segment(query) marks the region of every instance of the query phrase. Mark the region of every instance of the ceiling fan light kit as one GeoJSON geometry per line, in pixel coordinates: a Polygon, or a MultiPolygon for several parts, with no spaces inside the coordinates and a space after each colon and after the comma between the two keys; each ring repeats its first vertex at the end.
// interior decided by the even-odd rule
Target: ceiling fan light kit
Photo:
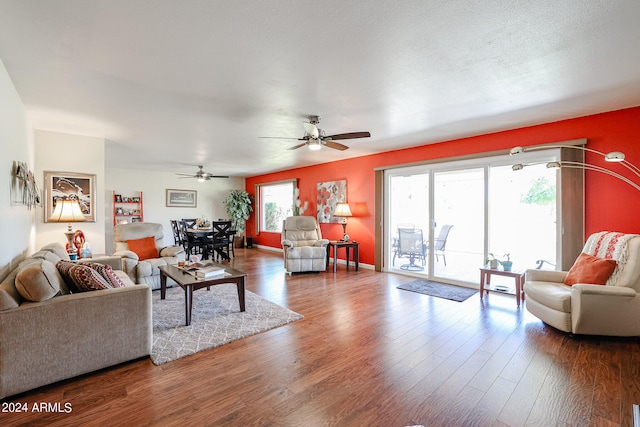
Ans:
{"type": "Polygon", "coordinates": [[[334,141],[339,140],[362,138],[367,138],[372,135],[368,132],[354,132],[329,135],[325,135],[325,132],[316,126],[320,123],[320,116],[309,116],[309,122],[303,122],[305,133],[302,138],[272,137],[263,137],[265,138],[288,139],[297,139],[304,142],[295,146],[288,148],[288,150],[294,150],[306,145],[311,150],[315,151],[320,150],[323,146],[342,151],[347,149],[350,147],[334,141]]]}
{"type": "Polygon", "coordinates": [[[209,180],[213,178],[230,178],[227,176],[214,175],[203,170],[203,165],[198,165],[198,171],[194,174],[175,173],[180,177],[177,179],[192,178],[196,178],[200,182],[204,182],[209,180]]]}

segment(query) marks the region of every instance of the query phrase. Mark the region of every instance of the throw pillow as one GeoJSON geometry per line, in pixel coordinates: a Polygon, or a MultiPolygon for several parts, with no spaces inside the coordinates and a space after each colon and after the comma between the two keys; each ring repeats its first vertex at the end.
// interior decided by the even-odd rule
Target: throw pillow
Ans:
{"type": "Polygon", "coordinates": [[[58,294],[62,279],[55,267],[51,262],[40,259],[27,259],[19,265],[19,271],[16,276],[15,282],[15,286],[19,294],[27,300],[36,302],[48,300],[58,294]]]}
{"type": "Polygon", "coordinates": [[[110,266],[105,264],[95,263],[88,263],[90,262],[82,264],[88,266],[98,272],[113,288],[124,287],[125,285],[123,281],[118,277],[110,266]]]}
{"type": "Polygon", "coordinates": [[[73,294],[80,291],[76,288],[69,274],[70,269],[77,263],[65,260],[61,260],[55,265],[59,273],[73,294]]]}
{"type": "Polygon", "coordinates": [[[70,281],[67,282],[70,287],[75,288],[78,292],[82,292],[95,290],[108,289],[112,287],[98,272],[90,267],[83,264],[76,263],[65,261],[60,261],[56,266],[63,277],[70,281]]]}
{"type": "Polygon", "coordinates": [[[126,240],[130,250],[138,255],[140,261],[153,258],[158,258],[158,250],[156,246],[155,237],[151,236],[145,238],[133,240],[126,240]]]}
{"type": "Polygon", "coordinates": [[[591,284],[604,285],[613,272],[617,264],[616,260],[601,258],[591,255],[582,252],[576,261],[569,271],[564,281],[565,284],[571,286],[578,283],[585,284],[591,284]]]}

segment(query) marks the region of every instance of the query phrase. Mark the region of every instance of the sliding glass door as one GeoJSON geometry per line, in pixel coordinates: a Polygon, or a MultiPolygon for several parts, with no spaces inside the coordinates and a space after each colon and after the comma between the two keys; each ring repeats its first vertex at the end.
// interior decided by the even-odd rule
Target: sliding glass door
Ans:
{"type": "Polygon", "coordinates": [[[433,213],[434,223],[433,244],[429,243],[428,247],[435,249],[429,253],[434,259],[431,277],[455,281],[472,282],[478,278],[478,266],[482,265],[484,253],[485,225],[485,168],[472,168],[455,170],[433,171],[433,194],[434,206],[433,213]]]}
{"type": "Polygon", "coordinates": [[[411,274],[453,283],[478,283],[479,272],[488,254],[492,253],[499,259],[511,258],[516,269],[536,268],[538,260],[546,260],[545,267],[552,268],[556,260],[558,238],[556,176],[554,171],[546,168],[545,162],[555,160],[557,152],[552,151],[527,157],[528,166],[518,172],[512,169],[513,160],[506,156],[424,165],[385,171],[385,245],[384,270],[411,274]],[[403,241],[402,236],[410,236],[409,241],[403,241]],[[414,230],[412,235],[403,230],[414,230]]]}

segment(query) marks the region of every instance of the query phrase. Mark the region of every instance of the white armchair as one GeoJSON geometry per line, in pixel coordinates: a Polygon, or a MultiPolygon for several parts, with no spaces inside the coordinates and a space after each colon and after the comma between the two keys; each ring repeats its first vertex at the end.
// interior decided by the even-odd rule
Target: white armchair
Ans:
{"type": "Polygon", "coordinates": [[[123,269],[134,282],[140,284],[147,284],[153,289],[160,289],[160,277],[158,267],[165,265],[175,265],[180,261],[185,260],[185,252],[183,247],[174,245],[168,246],[164,246],[163,241],[163,228],[161,224],[153,223],[138,222],[126,224],[117,224],[114,230],[114,250],[116,251],[113,255],[122,257],[123,269]],[[140,260],[139,255],[132,251],[128,242],[134,240],[136,241],[153,236],[155,242],[155,246],[157,257],[140,260]]]}
{"type": "Polygon", "coordinates": [[[290,273],[312,271],[326,271],[328,239],[323,239],[319,225],[314,217],[306,216],[293,216],[285,219],[283,223],[282,236],[282,244],[284,252],[284,259],[285,269],[290,273]]]}
{"type": "Polygon", "coordinates": [[[601,232],[590,235],[582,252],[600,258],[616,260],[617,265],[604,285],[578,282],[570,286],[564,283],[569,272],[535,270],[527,270],[524,288],[527,310],[546,323],[560,330],[574,334],[581,334],[615,336],[640,336],[640,279],[640,235],[606,232],[601,232]]]}

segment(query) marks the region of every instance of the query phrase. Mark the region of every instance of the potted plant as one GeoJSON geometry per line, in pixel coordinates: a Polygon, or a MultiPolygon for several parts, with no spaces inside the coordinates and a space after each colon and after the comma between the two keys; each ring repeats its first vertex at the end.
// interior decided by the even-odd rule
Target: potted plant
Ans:
{"type": "Polygon", "coordinates": [[[504,254],[503,257],[507,259],[502,261],[501,262],[504,271],[511,271],[512,269],[512,262],[510,259],[510,254],[508,253],[506,254],[504,254]]]}
{"type": "Polygon", "coordinates": [[[227,196],[224,201],[227,213],[232,222],[238,234],[239,244],[237,247],[243,247],[244,245],[243,233],[245,229],[245,222],[249,217],[252,210],[252,201],[250,196],[245,190],[232,190],[227,196]]]}
{"type": "Polygon", "coordinates": [[[498,265],[503,263],[497,259],[493,253],[488,253],[488,257],[485,261],[485,265],[488,264],[491,269],[498,269],[498,265]]]}

